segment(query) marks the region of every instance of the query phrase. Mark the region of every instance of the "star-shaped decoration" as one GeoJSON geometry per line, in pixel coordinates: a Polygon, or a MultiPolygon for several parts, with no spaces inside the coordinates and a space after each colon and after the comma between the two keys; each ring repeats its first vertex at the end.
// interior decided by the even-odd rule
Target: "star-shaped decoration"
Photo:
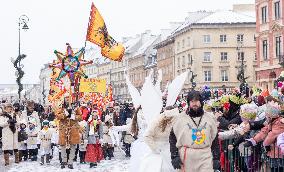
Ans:
{"type": "Polygon", "coordinates": [[[55,68],[59,68],[60,70],[59,76],[56,79],[56,81],[61,81],[59,80],[67,75],[69,75],[68,76],[70,80],[71,84],[74,84],[76,76],[81,76],[85,78],[89,78],[88,77],[84,72],[82,68],[82,66],[84,66],[93,63],[93,61],[87,61],[83,59],[82,58],[85,51],[84,47],[83,49],[82,47],[78,52],[74,53],[70,45],[71,44],[66,43],[67,47],[67,51],[66,54],[64,54],[55,50],[54,52],[58,59],[51,64],[50,63],[50,67],[55,68]]]}

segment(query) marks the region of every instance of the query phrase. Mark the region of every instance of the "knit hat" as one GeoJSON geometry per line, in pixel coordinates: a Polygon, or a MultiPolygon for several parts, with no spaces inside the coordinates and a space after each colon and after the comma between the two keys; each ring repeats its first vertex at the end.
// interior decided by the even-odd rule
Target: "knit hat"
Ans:
{"type": "Polygon", "coordinates": [[[279,99],[279,94],[277,90],[275,89],[274,88],[271,92],[271,94],[270,94],[273,98],[278,99],[279,99]]]}
{"type": "Polygon", "coordinates": [[[42,123],[42,126],[47,126],[45,125],[49,126],[49,121],[48,120],[44,120],[42,123]]]}
{"type": "Polygon", "coordinates": [[[254,120],[256,118],[257,112],[257,106],[254,104],[245,104],[241,106],[240,109],[240,115],[243,119],[250,120],[254,120]]]}
{"type": "Polygon", "coordinates": [[[267,117],[274,118],[278,117],[280,113],[280,109],[281,109],[279,104],[277,102],[271,101],[270,103],[269,101],[266,105],[266,110],[265,112],[267,117]]]}

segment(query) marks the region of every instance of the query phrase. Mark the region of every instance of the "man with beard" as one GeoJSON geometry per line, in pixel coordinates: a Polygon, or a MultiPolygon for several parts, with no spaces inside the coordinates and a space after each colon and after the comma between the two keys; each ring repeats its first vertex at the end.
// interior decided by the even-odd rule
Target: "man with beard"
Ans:
{"type": "Polygon", "coordinates": [[[173,167],[182,171],[189,172],[195,171],[202,172],[213,172],[213,159],[211,149],[211,145],[217,134],[217,124],[214,115],[208,112],[203,112],[203,105],[202,98],[200,92],[194,90],[189,92],[187,100],[188,105],[188,109],[186,111],[175,117],[173,121],[173,127],[169,138],[172,163],[173,167]]]}

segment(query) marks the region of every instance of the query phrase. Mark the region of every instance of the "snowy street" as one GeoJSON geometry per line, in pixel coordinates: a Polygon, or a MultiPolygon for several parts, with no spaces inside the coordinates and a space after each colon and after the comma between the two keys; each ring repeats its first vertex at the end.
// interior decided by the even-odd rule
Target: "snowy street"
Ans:
{"type": "Polygon", "coordinates": [[[115,150],[114,154],[115,158],[111,160],[105,160],[101,161],[96,168],[89,168],[89,164],[80,164],[78,159],[78,162],[74,162],[74,169],[72,170],[67,168],[67,167],[64,169],[60,169],[60,164],[58,158],[58,153],[55,154],[55,158],[51,160],[51,164],[49,165],[40,165],[39,160],[39,158],[37,162],[26,161],[28,162],[21,162],[20,164],[16,164],[12,161],[14,161],[13,156],[10,156],[10,162],[11,164],[7,167],[4,166],[3,157],[3,153],[0,157],[0,172],[72,172],[104,172],[124,172],[128,171],[129,163],[129,158],[125,158],[123,153],[120,150],[116,149],[115,150]]]}

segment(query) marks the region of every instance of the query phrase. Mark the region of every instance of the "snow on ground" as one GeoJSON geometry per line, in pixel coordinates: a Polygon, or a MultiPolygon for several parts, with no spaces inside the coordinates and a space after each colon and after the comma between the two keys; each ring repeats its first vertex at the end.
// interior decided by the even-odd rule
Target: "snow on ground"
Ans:
{"type": "Polygon", "coordinates": [[[100,162],[96,168],[92,168],[92,169],[89,168],[89,164],[80,164],[79,161],[79,156],[78,158],[78,162],[74,162],[74,170],[66,168],[61,170],[57,152],[56,154],[55,152],[55,157],[51,160],[51,164],[50,165],[46,165],[46,164],[41,166],[39,162],[39,157],[37,162],[33,162],[29,161],[25,162],[21,162],[20,164],[16,164],[15,165],[13,157],[15,156],[10,156],[10,165],[7,167],[4,166],[4,162],[3,155],[4,154],[0,155],[0,172],[127,172],[129,167],[129,158],[125,158],[124,154],[118,149],[115,149],[115,150],[114,154],[115,158],[111,160],[104,160],[100,162]]]}

